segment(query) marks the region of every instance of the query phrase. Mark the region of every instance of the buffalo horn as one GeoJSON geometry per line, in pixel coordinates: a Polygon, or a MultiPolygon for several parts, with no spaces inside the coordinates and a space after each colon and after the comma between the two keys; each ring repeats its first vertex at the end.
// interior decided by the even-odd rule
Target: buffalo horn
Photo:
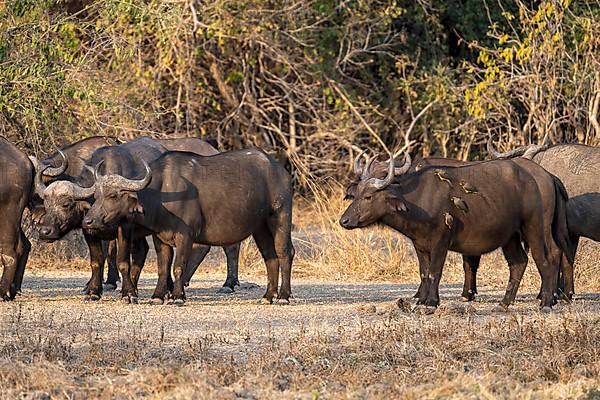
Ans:
{"type": "Polygon", "coordinates": [[[527,151],[530,146],[522,146],[507,152],[501,153],[496,150],[493,146],[491,137],[487,143],[487,152],[491,155],[493,159],[507,159],[523,155],[527,151]]]}
{"type": "Polygon", "coordinates": [[[405,161],[403,166],[401,167],[395,167],[394,170],[394,174],[395,176],[399,176],[405,174],[410,169],[412,161],[409,153],[407,151],[405,154],[405,161]]]}
{"type": "Polygon", "coordinates": [[[35,192],[40,198],[44,199],[44,193],[47,188],[43,181],[41,177],[44,170],[41,166],[38,160],[34,156],[29,156],[30,160],[34,166],[35,172],[35,176],[34,180],[35,186],[35,192]]]}
{"type": "Polygon", "coordinates": [[[362,172],[361,179],[364,180],[369,179],[370,175],[370,169],[373,162],[375,161],[376,157],[377,156],[373,156],[369,158],[368,158],[364,169],[362,172]]]}
{"type": "Polygon", "coordinates": [[[545,145],[530,145],[525,152],[522,157],[530,160],[539,152],[544,150],[549,146],[545,145]]]}
{"type": "Polygon", "coordinates": [[[148,164],[144,161],[142,161],[145,168],[145,176],[140,180],[129,179],[119,175],[107,175],[103,176],[99,175],[99,170],[100,162],[96,167],[96,179],[101,178],[104,180],[110,179],[115,186],[121,189],[129,191],[139,191],[145,188],[150,182],[152,176],[152,172],[148,164]]]}
{"type": "Polygon", "coordinates": [[[81,200],[86,199],[92,196],[95,192],[95,184],[88,188],[85,188],[73,183],[69,183],[72,185],[73,189],[73,198],[76,200],[81,200]]]}
{"type": "Polygon", "coordinates": [[[357,176],[361,176],[362,174],[362,169],[360,163],[362,157],[366,152],[368,150],[362,150],[359,155],[355,158],[354,165],[354,172],[357,176]]]}
{"type": "Polygon", "coordinates": [[[49,167],[45,168],[44,173],[44,175],[52,177],[56,177],[64,173],[66,170],[68,166],[68,158],[65,153],[61,150],[57,148],[56,151],[60,154],[62,161],[59,167],[49,167]]]}
{"type": "Polygon", "coordinates": [[[370,178],[369,180],[369,184],[379,190],[383,189],[390,185],[392,182],[394,177],[395,167],[394,162],[394,158],[392,157],[388,163],[389,167],[388,173],[385,179],[370,178]]]}

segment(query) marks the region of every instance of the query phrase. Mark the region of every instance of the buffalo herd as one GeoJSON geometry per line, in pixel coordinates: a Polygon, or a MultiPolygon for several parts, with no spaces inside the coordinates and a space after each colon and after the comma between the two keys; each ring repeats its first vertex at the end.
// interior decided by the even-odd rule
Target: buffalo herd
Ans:
{"type": "MultiPolygon", "coordinates": [[[[31,245],[21,227],[22,212],[28,207],[41,240],[48,242],[57,241],[73,230],[81,230],[89,250],[91,277],[84,289],[86,301],[100,300],[104,290],[115,289],[120,279],[122,300],[127,303],[138,303],[138,281],[149,251],[148,236],[152,237],[158,263],[158,282],[150,302],[184,304],[190,279],[212,246],[222,247],[227,257],[227,277],[221,291],[233,292],[238,284],[239,243],[252,235],[265,262],[268,280],[263,302],[288,303],[291,296],[291,274],[294,251],[292,240],[292,177],[280,162],[258,148],[220,152],[207,142],[196,138],[170,139],[139,138],[123,143],[107,137],[92,137],[67,145],[40,160],[29,156],[0,136],[0,210],[0,262],[3,267],[0,298],[11,301],[19,293],[31,245]],[[103,283],[105,264],[109,272],[103,283]]],[[[490,139],[487,150],[492,160],[471,162],[431,157],[412,160],[408,151],[401,160],[367,157],[363,151],[354,161],[354,179],[346,188],[346,198],[351,201],[339,221],[344,229],[356,229],[378,224],[392,227],[412,241],[418,259],[421,282],[416,294],[418,309],[431,314],[439,304],[439,286],[448,250],[462,254],[465,276],[462,298],[472,301],[477,293],[476,277],[481,255],[501,248],[510,270],[506,293],[499,305],[504,309],[514,302],[530,253],[541,277],[541,311],[550,311],[559,298],[570,302],[575,292],[573,264],[580,236],[600,241],[600,182],[595,175],[600,169],[600,149],[580,144],[529,145],[502,154],[495,150],[490,139]]]]}

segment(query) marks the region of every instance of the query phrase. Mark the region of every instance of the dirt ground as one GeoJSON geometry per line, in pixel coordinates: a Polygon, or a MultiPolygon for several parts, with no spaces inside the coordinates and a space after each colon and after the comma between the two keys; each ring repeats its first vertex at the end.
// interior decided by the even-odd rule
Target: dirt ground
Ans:
{"type": "Polygon", "coordinates": [[[46,271],[37,269],[26,276],[22,297],[0,308],[0,386],[3,398],[239,398],[506,398],[511,397],[600,398],[600,294],[582,293],[572,305],[559,304],[551,315],[538,313],[533,284],[523,290],[509,313],[493,310],[502,295],[501,287],[482,286],[477,301],[471,304],[460,303],[460,282],[446,283],[442,289],[442,307],[431,317],[410,312],[416,285],[391,282],[346,282],[296,278],[293,282],[294,299],[290,305],[259,305],[266,277],[241,275],[243,285],[235,294],[217,294],[225,275],[219,271],[201,272],[193,278],[185,307],[147,305],[156,280],[155,273],[145,271],[140,287],[140,305],[123,305],[117,292],[107,292],[100,302],[86,303],[80,291],[89,276],[86,269],[65,269],[46,271]]]}
{"type": "Polygon", "coordinates": [[[450,253],[442,276],[441,305],[433,316],[415,313],[413,296],[419,281],[416,257],[409,242],[391,230],[379,228],[345,231],[336,222],[344,203],[333,201],[321,212],[300,212],[293,238],[296,250],[292,278],[293,299],[290,305],[260,305],[266,282],[265,267],[253,242],[244,242],[240,256],[240,288],[233,294],[217,293],[225,278],[225,261],[221,249],[213,249],[192,280],[185,307],[148,304],[157,278],[155,262],[151,254],[140,283],[140,305],[123,305],[118,292],[106,292],[100,302],[84,302],[81,291],[90,274],[84,246],[77,234],[51,245],[36,242],[26,272],[23,293],[14,302],[2,304],[0,314],[0,399],[137,399],[141,398],[280,399],[466,399],[529,398],[600,399],[600,281],[597,261],[600,245],[584,239],[576,259],[576,300],[571,304],[559,303],[550,314],[539,313],[536,296],[541,280],[531,261],[515,303],[507,313],[495,309],[504,292],[509,270],[499,251],[485,256],[479,269],[477,301],[470,303],[460,302],[463,274],[460,255],[450,253]]]}

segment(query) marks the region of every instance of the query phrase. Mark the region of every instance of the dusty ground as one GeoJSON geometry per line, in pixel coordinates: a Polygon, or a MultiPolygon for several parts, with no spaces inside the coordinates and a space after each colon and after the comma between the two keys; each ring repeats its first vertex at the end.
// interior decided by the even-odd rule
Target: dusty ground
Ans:
{"type": "Polygon", "coordinates": [[[583,240],[575,263],[577,299],[570,305],[560,303],[550,315],[539,313],[535,296],[540,286],[538,271],[529,264],[516,302],[507,313],[493,310],[502,296],[508,276],[506,264],[498,252],[483,258],[479,276],[479,297],[472,305],[459,301],[463,276],[460,256],[450,253],[443,272],[442,305],[434,315],[426,316],[410,312],[419,276],[411,244],[390,229],[342,230],[336,222],[345,203],[332,201],[314,204],[319,210],[300,210],[295,218],[294,244],[297,251],[293,269],[292,305],[259,305],[266,281],[264,266],[253,243],[242,246],[239,271],[243,286],[231,296],[216,293],[226,276],[222,251],[214,249],[193,279],[185,307],[147,305],[156,280],[156,267],[151,260],[142,275],[139,305],[122,305],[116,292],[107,293],[99,303],[85,303],[81,291],[89,274],[80,239],[72,235],[68,240],[51,245],[37,244],[28,263],[23,295],[0,309],[0,398],[49,399],[227,398],[232,399],[294,398],[311,399],[365,398],[460,399],[532,398],[600,399],[600,283],[598,261],[600,245],[583,240]]]}
{"type": "Polygon", "coordinates": [[[452,283],[443,286],[443,305],[434,316],[420,316],[397,306],[398,297],[410,301],[417,285],[388,282],[352,282],[294,279],[294,300],[290,306],[258,304],[264,289],[264,276],[244,276],[242,288],[232,295],[216,294],[224,276],[218,271],[197,274],[188,293],[188,303],[185,307],[146,305],[156,279],[154,274],[145,272],[141,286],[141,305],[122,305],[116,292],[109,293],[98,303],[83,303],[80,291],[87,279],[87,270],[62,270],[52,271],[34,270],[26,279],[23,295],[15,302],[0,307],[1,320],[0,359],[0,386],[4,398],[113,398],[165,397],[170,398],[396,398],[491,398],[521,396],[567,398],[596,398],[600,397],[600,295],[584,293],[571,305],[560,304],[551,315],[539,314],[533,291],[523,290],[511,312],[502,313],[492,310],[502,295],[500,287],[481,286],[479,300],[469,306],[459,301],[460,286],[452,283]]]}

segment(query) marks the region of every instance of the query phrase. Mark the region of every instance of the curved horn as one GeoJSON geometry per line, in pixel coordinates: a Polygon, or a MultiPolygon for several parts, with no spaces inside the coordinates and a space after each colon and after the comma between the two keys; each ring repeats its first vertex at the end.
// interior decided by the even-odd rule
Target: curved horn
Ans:
{"type": "Polygon", "coordinates": [[[411,166],[412,160],[409,153],[407,151],[405,154],[405,161],[403,166],[401,167],[395,167],[394,170],[394,174],[395,176],[399,176],[405,174],[409,170],[411,166]]]}
{"type": "Polygon", "coordinates": [[[362,174],[362,169],[360,163],[360,161],[362,157],[366,152],[368,150],[362,150],[359,155],[355,158],[354,165],[354,172],[357,176],[361,176],[362,174]]]}
{"type": "Polygon", "coordinates": [[[56,148],[56,150],[60,155],[62,159],[61,165],[58,167],[49,167],[45,169],[44,174],[44,175],[52,177],[56,177],[64,173],[66,170],[68,166],[68,158],[66,154],[60,149],[56,148]]]}
{"type": "MultiPolygon", "coordinates": [[[[119,175],[115,174],[111,175],[107,175],[101,176],[103,181],[110,181],[112,185],[124,190],[131,191],[139,191],[145,188],[150,183],[152,176],[152,172],[148,164],[144,161],[142,161],[145,168],[145,176],[140,180],[129,179],[119,175]]],[[[96,172],[98,172],[98,165],[96,168],[96,172]]]]}
{"type": "Polygon", "coordinates": [[[42,179],[42,175],[44,170],[48,168],[42,169],[40,165],[39,160],[33,156],[28,156],[33,165],[35,170],[34,187],[35,193],[43,199],[44,199],[44,193],[47,187],[44,183],[42,179]]]}
{"type": "Polygon", "coordinates": [[[374,156],[371,156],[373,157],[368,158],[363,171],[362,172],[361,179],[364,180],[369,179],[370,177],[370,170],[373,163],[376,159],[378,157],[374,156]]]}
{"type": "Polygon", "coordinates": [[[101,160],[96,166],[94,170],[94,171],[93,175],[95,180],[97,181],[104,175],[100,174],[100,168],[101,166],[104,162],[104,160],[101,160]]]}
{"type": "Polygon", "coordinates": [[[388,173],[385,179],[369,178],[368,183],[374,187],[379,190],[383,189],[391,184],[393,180],[395,167],[394,158],[392,157],[388,163],[389,166],[388,173]]]}
{"type": "Polygon", "coordinates": [[[495,149],[492,144],[492,140],[490,137],[487,144],[487,150],[490,155],[495,159],[506,159],[521,156],[527,151],[530,146],[522,146],[507,152],[501,153],[496,150],[495,149]]]}
{"type": "Polygon", "coordinates": [[[94,195],[95,191],[95,183],[91,187],[87,188],[82,187],[74,183],[71,183],[71,184],[73,188],[73,198],[76,200],[81,200],[86,199],[94,195]]]}
{"type": "Polygon", "coordinates": [[[549,146],[545,144],[546,145],[529,145],[527,149],[522,156],[522,157],[530,160],[537,154],[541,151],[545,150],[549,146]]]}

